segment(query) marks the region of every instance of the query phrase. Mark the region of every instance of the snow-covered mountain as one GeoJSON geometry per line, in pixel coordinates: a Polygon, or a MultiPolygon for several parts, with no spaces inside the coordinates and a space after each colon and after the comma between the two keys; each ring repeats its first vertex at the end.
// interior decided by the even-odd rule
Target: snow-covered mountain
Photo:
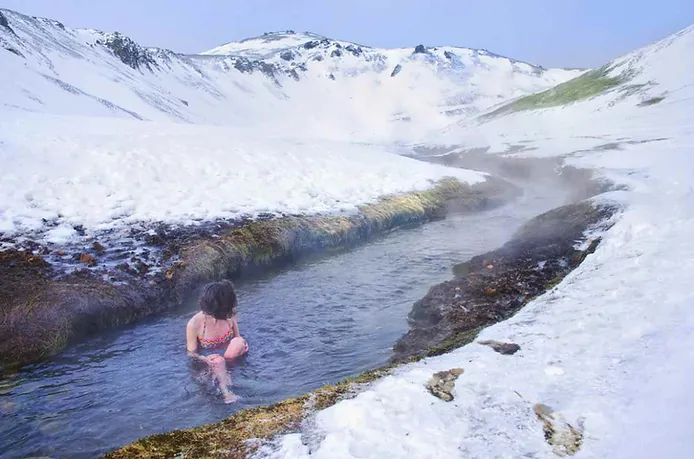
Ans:
{"type": "Polygon", "coordinates": [[[324,138],[377,141],[412,138],[419,132],[439,128],[506,100],[546,89],[580,74],[577,70],[546,69],[492,54],[486,51],[451,47],[424,47],[384,50],[331,39],[308,33],[282,32],[230,43],[198,55],[184,55],[157,48],[147,48],[118,33],[69,28],[56,21],[32,17],[0,9],[0,63],[2,67],[0,107],[52,114],[122,117],[147,120],[258,127],[281,134],[305,134],[324,138]]]}

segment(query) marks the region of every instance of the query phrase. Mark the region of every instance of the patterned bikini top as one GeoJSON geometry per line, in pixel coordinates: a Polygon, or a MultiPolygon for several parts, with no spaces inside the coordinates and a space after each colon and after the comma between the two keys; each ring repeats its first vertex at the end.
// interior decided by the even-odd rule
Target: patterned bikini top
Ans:
{"type": "Polygon", "coordinates": [[[229,325],[229,330],[225,334],[218,337],[209,339],[205,338],[206,327],[207,323],[207,316],[204,320],[202,336],[198,336],[198,340],[202,349],[213,349],[224,346],[230,342],[234,335],[233,325],[229,322],[229,319],[226,320],[229,325]]]}

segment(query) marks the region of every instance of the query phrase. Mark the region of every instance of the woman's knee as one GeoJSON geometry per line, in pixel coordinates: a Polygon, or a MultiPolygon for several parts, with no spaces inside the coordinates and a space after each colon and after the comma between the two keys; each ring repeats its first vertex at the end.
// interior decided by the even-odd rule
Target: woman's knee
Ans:
{"type": "Polygon", "coordinates": [[[248,345],[244,338],[238,337],[234,337],[230,342],[224,355],[225,359],[232,359],[240,356],[246,353],[248,349],[248,345]]]}

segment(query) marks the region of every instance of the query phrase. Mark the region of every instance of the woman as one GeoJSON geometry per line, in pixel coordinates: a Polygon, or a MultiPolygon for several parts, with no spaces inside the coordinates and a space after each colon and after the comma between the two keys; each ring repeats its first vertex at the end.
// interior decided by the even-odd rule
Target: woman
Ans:
{"type": "Polygon", "coordinates": [[[232,403],[238,399],[229,389],[231,383],[225,361],[234,359],[248,352],[248,344],[240,335],[236,317],[237,299],[233,283],[228,280],[207,284],[199,301],[201,311],[195,314],[189,321],[186,329],[187,351],[193,357],[204,362],[210,367],[213,379],[219,384],[225,403],[232,403]]]}

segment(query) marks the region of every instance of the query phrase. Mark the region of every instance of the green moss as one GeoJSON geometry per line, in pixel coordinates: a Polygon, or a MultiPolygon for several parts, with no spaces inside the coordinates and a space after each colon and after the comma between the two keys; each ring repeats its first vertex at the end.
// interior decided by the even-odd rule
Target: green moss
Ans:
{"type": "Polygon", "coordinates": [[[199,283],[226,277],[235,277],[246,271],[265,268],[289,258],[329,249],[337,250],[353,246],[372,236],[405,225],[428,220],[443,216],[446,202],[453,198],[477,200],[476,191],[453,178],[445,178],[436,184],[432,189],[400,195],[386,197],[373,204],[361,206],[358,213],[350,217],[338,216],[286,217],[248,223],[216,238],[202,238],[189,244],[180,251],[186,268],[179,271],[176,280],[177,288],[183,291],[189,290],[199,283]]]}
{"type": "Polygon", "coordinates": [[[590,98],[603,93],[625,82],[628,78],[622,75],[615,77],[608,76],[612,68],[607,65],[599,69],[587,72],[578,77],[545,91],[520,98],[490,113],[485,117],[492,117],[520,111],[549,108],[567,104],[590,98]]]}
{"type": "Polygon", "coordinates": [[[459,348],[472,342],[475,340],[484,327],[476,327],[476,328],[462,332],[457,333],[447,339],[440,344],[427,350],[425,353],[412,359],[416,361],[426,357],[431,357],[445,354],[455,349],[459,348]]]}
{"type": "Polygon", "coordinates": [[[465,276],[469,274],[471,270],[471,265],[469,261],[464,262],[460,263],[454,265],[452,269],[454,276],[459,277],[465,276]]]}
{"type": "Polygon", "coordinates": [[[255,451],[261,442],[282,433],[298,429],[300,422],[313,412],[333,405],[353,392],[361,385],[367,384],[388,374],[394,366],[390,365],[378,369],[365,372],[358,376],[333,385],[327,385],[308,394],[285,400],[269,406],[244,410],[218,423],[146,437],[121,449],[109,453],[105,457],[109,459],[126,459],[203,458],[221,457],[234,459],[247,457],[255,451]]]}

